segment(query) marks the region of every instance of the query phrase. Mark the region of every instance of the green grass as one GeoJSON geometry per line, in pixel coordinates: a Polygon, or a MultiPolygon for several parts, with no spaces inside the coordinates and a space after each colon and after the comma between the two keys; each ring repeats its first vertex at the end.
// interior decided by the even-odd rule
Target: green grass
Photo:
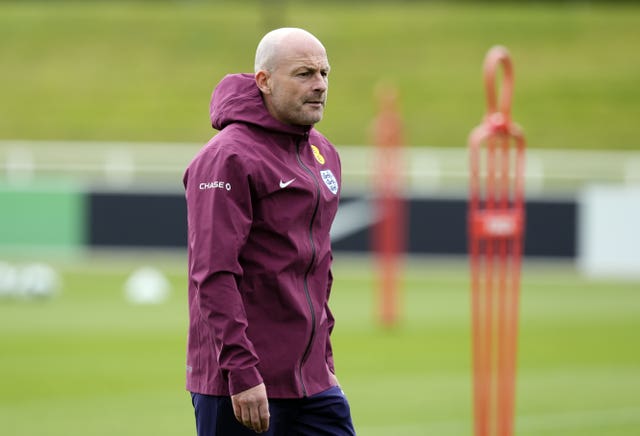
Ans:
{"type": "MultiPolygon", "coordinates": [[[[184,357],[187,321],[185,259],[122,256],[90,257],[76,262],[56,261],[63,275],[64,288],[57,299],[42,302],[0,301],[0,418],[3,434],[22,435],[186,435],[195,434],[190,401],[183,389],[184,357]],[[121,289],[128,274],[141,264],[154,264],[167,274],[175,288],[169,301],[160,306],[135,307],[126,303],[121,289]]],[[[350,400],[359,435],[471,435],[471,387],[468,277],[465,264],[426,259],[409,262],[403,286],[403,321],[390,331],[375,324],[375,279],[370,262],[337,256],[332,304],[337,320],[333,341],[338,375],[350,400]]],[[[523,274],[517,409],[518,435],[570,436],[636,435],[640,429],[640,353],[636,335],[640,328],[640,298],[637,283],[584,281],[570,266],[527,266],[523,274]]]]}
{"type": "Polygon", "coordinates": [[[481,119],[485,109],[480,68],[487,49],[496,44],[507,45],[513,56],[516,78],[514,119],[524,126],[531,147],[640,149],[636,127],[640,114],[640,55],[640,5],[602,2],[494,2],[284,2],[284,9],[267,15],[261,2],[147,2],[8,1],[0,3],[0,138],[205,142],[211,134],[208,116],[208,100],[214,84],[226,73],[252,70],[252,58],[258,40],[268,28],[284,25],[306,27],[325,41],[332,66],[330,98],[325,118],[319,126],[336,144],[369,144],[370,122],[375,113],[374,88],[380,80],[396,83],[400,90],[408,145],[465,146],[468,133],[481,119]]]}

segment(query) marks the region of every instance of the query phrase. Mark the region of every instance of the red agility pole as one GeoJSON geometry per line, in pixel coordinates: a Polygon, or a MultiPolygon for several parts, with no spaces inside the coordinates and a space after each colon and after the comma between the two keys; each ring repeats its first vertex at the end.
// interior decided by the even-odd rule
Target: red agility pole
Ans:
{"type": "Polygon", "coordinates": [[[375,142],[377,150],[377,159],[374,183],[376,196],[374,204],[378,220],[373,230],[373,245],[378,262],[379,280],[379,318],[382,324],[387,327],[395,325],[399,318],[400,304],[399,285],[402,254],[405,250],[406,229],[405,210],[405,201],[402,194],[402,160],[401,149],[403,145],[402,125],[397,103],[397,93],[394,88],[387,86],[378,86],[378,94],[379,112],[374,125],[375,142]]]}
{"type": "Polygon", "coordinates": [[[522,254],[525,215],[524,208],[524,177],[525,141],[521,129],[511,121],[511,102],[513,91],[513,71],[511,59],[506,48],[497,45],[489,51],[484,61],[484,80],[487,93],[487,112],[482,123],[471,132],[469,139],[470,165],[470,186],[468,220],[471,284],[475,435],[480,436],[512,436],[514,431],[516,361],[521,258],[522,254]],[[496,75],[499,65],[504,70],[499,102],[496,91],[496,75]]]}

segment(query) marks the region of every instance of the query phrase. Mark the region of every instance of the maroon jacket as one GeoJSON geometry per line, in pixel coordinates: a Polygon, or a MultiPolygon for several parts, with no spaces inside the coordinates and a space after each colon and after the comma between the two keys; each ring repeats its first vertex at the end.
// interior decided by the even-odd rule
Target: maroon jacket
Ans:
{"type": "Polygon", "coordinates": [[[298,398],[315,394],[331,387],[330,372],[334,372],[330,340],[334,320],[327,304],[332,282],[329,230],[337,211],[341,176],[339,156],[330,142],[312,127],[293,126],[280,123],[267,112],[252,74],[227,75],[214,90],[211,105],[212,126],[221,131],[193,158],[184,175],[188,214],[189,311],[190,317],[187,357],[187,389],[192,392],[214,395],[232,395],[264,382],[270,398],[298,398]]]}

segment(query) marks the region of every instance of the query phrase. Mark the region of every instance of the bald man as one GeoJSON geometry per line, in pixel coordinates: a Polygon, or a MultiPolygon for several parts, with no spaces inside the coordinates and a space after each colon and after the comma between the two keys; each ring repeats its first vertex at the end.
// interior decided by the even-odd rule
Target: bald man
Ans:
{"type": "Polygon", "coordinates": [[[332,261],[329,231],[338,207],[341,182],[340,159],[334,146],[313,127],[322,119],[327,96],[330,67],[325,48],[317,38],[303,29],[283,28],[267,33],[257,46],[254,74],[229,74],[216,86],[209,109],[213,127],[219,131],[195,157],[184,174],[188,221],[189,326],[186,387],[191,393],[199,436],[268,434],[273,435],[355,435],[349,405],[336,379],[330,337],[335,321],[328,304],[332,283],[331,265],[332,261]]]}

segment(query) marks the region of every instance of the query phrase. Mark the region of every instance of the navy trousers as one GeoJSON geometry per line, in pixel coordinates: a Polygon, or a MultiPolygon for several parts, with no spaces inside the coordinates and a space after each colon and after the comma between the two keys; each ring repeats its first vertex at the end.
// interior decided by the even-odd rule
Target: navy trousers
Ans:
{"type": "MultiPolygon", "coordinates": [[[[298,399],[269,399],[270,422],[269,430],[261,435],[270,436],[312,436],[316,435],[337,436],[355,436],[355,432],[352,422],[349,404],[342,390],[338,387],[333,387],[323,392],[309,397],[298,399]]],[[[214,396],[192,393],[192,401],[195,411],[197,432],[198,436],[252,436],[257,434],[237,421],[234,415],[230,397],[214,396]]]]}

